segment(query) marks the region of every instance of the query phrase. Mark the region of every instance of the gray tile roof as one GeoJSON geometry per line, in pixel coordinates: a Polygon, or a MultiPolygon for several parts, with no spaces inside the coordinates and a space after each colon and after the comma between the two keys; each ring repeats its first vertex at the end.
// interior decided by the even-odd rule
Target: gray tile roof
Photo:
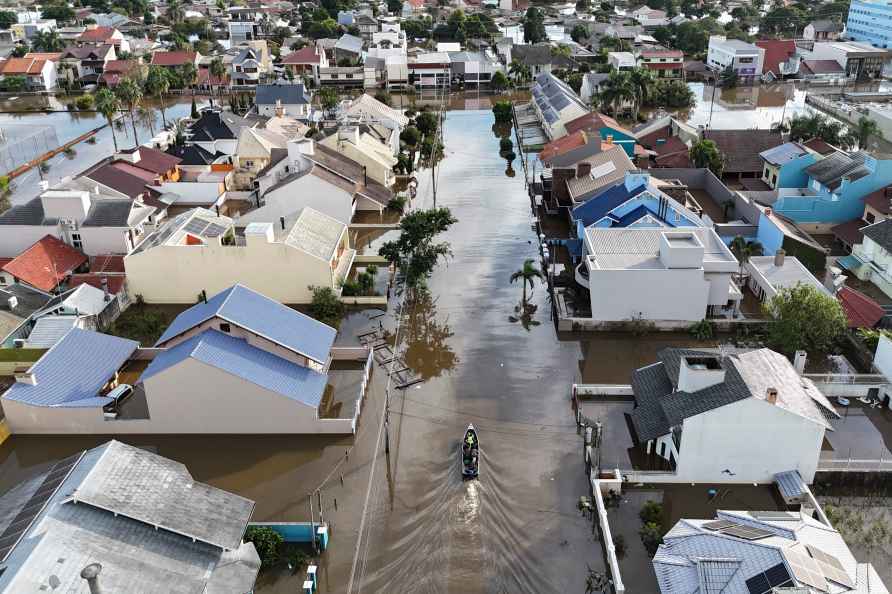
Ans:
{"type": "Polygon", "coordinates": [[[311,99],[302,83],[295,84],[278,84],[258,85],[256,88],[256,103],[259,105],[275,105],[278,100],[285,105],[302,105],[311,103],[311,99]]]}
{"type": "Polygon", "coordinates": [[[854,181],[870,174],[870,170],[864,165],[867,156],[860,152],[851,154],[838,151],[829,155],[806,168],[805,173],[830,189],[835,190],[841,185],[844,178],[854,181]]]}
{"type": "Polygon", "coordinates": [[[115,374],[138,347],[138,342],[77,328],[73,328],[50,350],[30,368],[36,380],[34,385],[16,382],[1,397],[6,400],[13,400],[40,407],[67,407],[71,408],[100,407],[111,401],[100,394],[100,390],[115,374]]]}
{"type": "Polygon", "coordinates": [[[721,361],[726,374],[723,382],[691,393],[678,390],[677,384],[681,360],[686,357],[717,356],[714,352],[670,348],[659,352],[660,363],[633,372],[632,385],[637,406],[631,414],[631,420],[639,441],[647,441],[668,434],[673,426],[679,425],[686,419],[750,397],[764,398],[769,386],[779,391],[777,405],[827,428],[831,428],[821,409],[833,411],[833,407],[809,380],[801,378],[783,356],[767,349],[761,349],[741,354],[725,356],[721,361]]]}
{"type": "MultiPolygon", "coordinates": [[[[32,594],[36,592],[87,593],[87,585],[79,574],[87,564],[101,562],[100,584],[107,593],[246,594],[253,590],[260,563],[253,544],[240,542],[253,508],[254,502],[195,481],[182,464],[113,440],[76,457],[58,488],[48,494],[48,499],[31,524],[23,527],[22,540],[13,548],[0,575],[0,590],[6,594],[32,594]],[[223,541],[234,549],[223,551],[219,545],[208,543],[204,538],[223,541]],[[199,532],[197,540],[182,534],[193,528],[199,532]]],[[[0,497],[0,528],[33,503],[31,497],[52,471],[46,471],[0,497]]]]}
{"type": "Polygon", "coordinates": [[[337,41],[335,45],[336,50],[348,51],[357,54],[361,53],[363,44],[362,39],[358,37],[344,33],[337,41]]]}
{"type": "Polygon", "coordinates": [[[9,209],[0,215],[0,225],[27,225],[31,226],[44,225],[56,225],[57,219],[46,218],[40,197],[33,199],[22,205],[14,206],[9,209]]]}
{"type": "Polygon", "coordinates": [[[626,173],[636,168],[623,148],[617,145],[616,148],[603,151],[595,155],[590,159],[591,165],[591,174],[572,178],[566,181],[571,198],[576,202],[583,202],[595,196],[603,189],[623,179],[626,173]],[[608,164],[612,164],[611,168],[608,164]]]}
{"type": "Polygon", "coordinates": [[[869,238],[885,250],[892,253],[892,219],[886,219],[884,220],[862,228],[861,231],[865,237],[869,238]]]}
{"type": "Polygon", "coordinates": [[[127,227],[130,214],[133,207],[133,201],[128,199],[102,199],[98,200],[93,200],[88,215],[81,224],[88,227],[127,227]]]}

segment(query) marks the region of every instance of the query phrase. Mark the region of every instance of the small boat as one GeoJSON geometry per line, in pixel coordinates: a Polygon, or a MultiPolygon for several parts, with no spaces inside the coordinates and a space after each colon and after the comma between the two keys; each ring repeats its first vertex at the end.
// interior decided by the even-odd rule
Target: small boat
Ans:
{"type": "Polygon", "coordinates": [[[471,423],[467,429],[463,439],[460,445],[460,454],[462,466],[462,477],[472,479],[477,477],[479,473],[479,445],[476,430],[471,423]]]}

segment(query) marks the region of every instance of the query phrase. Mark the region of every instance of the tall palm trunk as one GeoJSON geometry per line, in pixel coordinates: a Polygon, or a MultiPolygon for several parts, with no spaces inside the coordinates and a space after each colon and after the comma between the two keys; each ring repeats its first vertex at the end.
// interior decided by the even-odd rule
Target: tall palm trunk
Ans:
{"type": "Polygon", "coordinates": [[[527,280],[528,279],[524,278],[522,283],[523,289],[523,299],[522,303],[524,307],[526,306],[527,302],[527,290],[526,288],[527,284],[527,280]]]}
{"type": "Polygon", "coordinates": [[[116,153],[118,152],[118,148],[114,126],[114,122],[113,115],[107,118],[109,127],[112,133],[115,152],[116,153]]]}
{"type": "Polygon", "coordinates": [[[129,111],[132,127],[134,134],[135,147],[139,146],[137,127],[136,126],[133,106],[132,105],[129,107],[129,111]]]}
{"type": "Polygon", "coordinates": [[[159,107],[161,112],[163,125],[165,129],[167,127],[164,100],[163,93],[159,93],[159,107]]]}

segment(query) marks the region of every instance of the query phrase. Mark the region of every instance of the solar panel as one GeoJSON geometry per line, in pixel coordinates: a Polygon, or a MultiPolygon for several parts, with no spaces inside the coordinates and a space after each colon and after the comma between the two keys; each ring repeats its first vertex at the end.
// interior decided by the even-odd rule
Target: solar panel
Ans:
{"type": "Polygon", "coordinates": [[[825,578],[850,588],[855,588],[855,583],[845,570],[838,558],[810,545],[805,546],[809,553],[818,564],[825,578]]]}
{"type": "Polygon", "coordinates": [[[784,564],[780,563],[762,572],[757,574],[745,581],[750,594],[765,594],[770,592],[775,588],[794,585],[784,564]]]}
{"type": "Polygon", "coordinates": [[[785,565],[782,562],[764,571],[764,574],[769,583],[769,586],[776,587],[785,582],[790,581],[791,577],[788,572],[785,565]]]}
{"type": "Polygon", "coordinates": [[[785,549],[783,553],[792,572],[795,579],[799,582],[823,592],[829,591],[828,585],[819,564],[812,558],[796,550],[790,549],[785,549]]]}
{"type": "Polygon", "coordinates": [[[80,459],[80,453],[57,462],[46,474],[40,485],[18,512],[0,536],[0,563],[5,560],[46,504],[66,478],[71,470],[80,459]]]}
{"type": "Polygon", "coordinates": [[[750,594],[764,594],[772,589],[763,573],[759,573],[746,580],[746,584],[750,594]]]}
{"type": "Polygon", "coordinates": [[[204,232],[205,236],[210,237],[216,237],[224,234],[227,230],[227,228],[216,224],[210,223],[204,232]]]}
{"type": "Polygon", "coordinates": [[[735,523],[727,520],[719,520],[715,521],[709,522],[702,524],[703,528],[714,531],[717,531],[728,527],[735,526],[735,523]]]}
{"type": "Polygon", "coordinates": [[[201,235],[209,224],[205,221],[200,219],[192,219],[184,228],[184,230],[189,233],[196,235],[201,235]]]}
{"type": "Polygon", "coordinates": [[[753,518],[776,521],[798,521],[798,516],[789,512],[779,511],[754,511],[756,512],[752,512],[753,518]]]}

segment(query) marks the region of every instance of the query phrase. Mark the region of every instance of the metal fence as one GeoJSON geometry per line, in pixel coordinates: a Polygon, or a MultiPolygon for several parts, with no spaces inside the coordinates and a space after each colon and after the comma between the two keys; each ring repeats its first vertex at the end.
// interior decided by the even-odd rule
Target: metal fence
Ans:
{"type": "Polygon", "coordinates": [[[50,126],[18,125],[11,125],[5,124],[0,131],[0,174],[5,174],[42,155],[57,148],[59,143],[55,128],[50,126]]]}

